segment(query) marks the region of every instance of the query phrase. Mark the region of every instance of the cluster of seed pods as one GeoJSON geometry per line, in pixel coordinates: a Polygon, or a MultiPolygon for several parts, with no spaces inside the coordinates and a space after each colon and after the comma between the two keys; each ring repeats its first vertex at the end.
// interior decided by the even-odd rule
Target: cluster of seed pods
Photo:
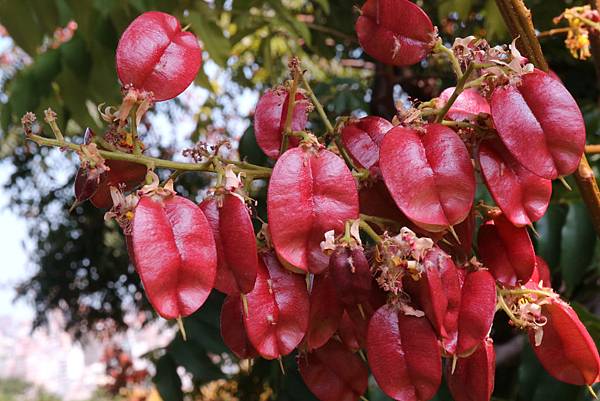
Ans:
{"type": "MultiPolygon", "coordinates": [[[[112,188],[129,191],[142,181],[147,171],[125,162],[110,161],[98,172],[94,155],[85,154],[74,185],[78,201],[91,198],[97,207],[109,207],[124,229],[130,254],[153,308],[165,319],[181,319],[200,308],[213,288],[228,295],[220,311],[222,340],[238,358],[278,359],[297,350],[299,371],[309,389],[322,401],[359,400],[366,391],[370,373],[386,395],[400,401],[425,401],[434,397],[444,377],[456,401],[489,401],[494,387],[495,355],[491,333],[497,305],[508,313],[512,324],[527,331],[535,352],[544,367],[557,379],[582,386],[598,382],[600,362],[595,344],[572,308],[551,289],[550,270],[534,249],[527,227],[544,215],[551,196],[551,180],[574,172],[582,153],[586,134],[577,104],[558,80],[538,70],[523,75],[519,83],[507,81],[485,97],[474,88],[462,93],[448,111],[447,119],[470,122],[488,116],[496,136],[467,141],[455,128],[427,121],[417,126],[372,116],[347,120],[336,133],[352,164],[342,159],[336,146],[327,146],[305,131],[311,106],[306,94],[282,86],[266,92],[259,100],[253,121],[258,145],[275,163],[268,183],[267,220],[258,244],[243,190],[218,184],[200,206],[176,194],[170,185],[160,186],[154,173],[148,173],[154,181],[127,198],[112,188]],[[482,211],[474,206],[477,172],[481,175],[497,206],[482,211]],[[368,170],[368,181],[354,179],[352,167],[368,170]],[[360,212],[394,224],[382,227],[370,223],[360,212]],[[372,237],[367,243],[357,230],[360,225],[372,237]],[[484,219],[476,234],[475,219],[484,219]],[[471,247],[477,233],[477,254],[471,247]],[[292,133],[305,132],[301,140],[292,133]]],[[[134,21],[120,40],[116,63],[122,84],[152,92],[156,101],[176,96],[190,83],[200,65],[199,47],[194,36],[181,30],[176,18],[160,13],[146,13],[134,21]],[[150,33],[153,47],[136,47],[137,38],[150,33]],[[139,61],[131,65],[129,53],[138,55],[139,61]]],[[[366,0],[356,26],[359,41],[369,55],[388,64],[407,65],[421,61],[432,50],[435,31],[428,16],[409,0],[366,0]]],[[[436,100],[441,109],[452,97],[453,88],[436,100]]]]}

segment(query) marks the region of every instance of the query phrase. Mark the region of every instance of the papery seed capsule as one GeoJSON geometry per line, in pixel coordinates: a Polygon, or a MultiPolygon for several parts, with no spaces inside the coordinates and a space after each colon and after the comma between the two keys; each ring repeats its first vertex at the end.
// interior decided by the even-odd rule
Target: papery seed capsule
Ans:
{"type": "Polygon", "coordinates": [[[258,353],[249,341],[244,324],[244,314],[243,303],[240,294],[226,297],[222,307],[220,317],[220,328],[221,336],[226,346],[240,359],[249,359],[257,357],[258,353]]]}
{"type": "Polygon", "coordinates": [[[287,268],[318,274],[322,272],[328,267],[329,257],[322,252],[320,245],[324,238],[325,232],[332,230],[338,233],[343,232],[345,221],[358,218],[359,208],[356,184],[352,174],[342,159],[330,151],[300,147],[289,150],[279,158],[273,170],[269,185],[267,205],[271,238],[277,255],[287,268]]]}
{"type": "Polygon", "coordinates": [[[397,205],[410,220],[423,229],[433,232],[443,231],[465,220],[470,212],[475,192],[475,178],[470,156],[463,142],[454,131],[439,124],[430,124],[425,126],[424,133],[406,127],[395,127],[387,133],[381,145],[380,154],[380,166],[385,183],[397,205]]]}
{"type": "Polygon", "coordinates": [[[343,307],[336,293],[336,282],[329,272],[314,276],[309,299],[310,301],[310,312],[308,329],[304,341],[309,351],[321,347],[328,342],[337,330],[344,311],[343,307]]]}
{"type": "Polygon", "coordinates": [[[342,304],[346,306],[350,306],[368,303],[371,290],[371,282],[372,280],[369,263],[364,254],[364,251],[360,248],[351,249],[346,247],[338,247],[331,256],[329,268],[329,273],[335,283],[334,291],[336,291],[342,304]]]}
{"type": "Polygon", "coordinates": [[[573,173],[577,168],[584,151],[586,135],[584,120],[576,102],[560,81],[539,70],[522,76],[522,82],[517,85],[508,85],[499,87],[493,92],[491,100],[491,113],[496,130],[509,152],[527,169],[534,174],[547,179],[553,179],[573,173]]]}
{"type": "Polygon", "coordinates": [[[595,343],[575,312],[569,305],[560,300],[553,300],[552,302],[542,305],[542,314],[547,320],[542,328],[543,334],[540,342],[536,345],[536,334],[534,330],[530,330],[529,335],[530,342],[536,355],[545,369],[558,380],[575,385],[590,385],[599,381],[600,367],[600,358],[595,343]]]}
{"type": "Polygon", "coordinates": [[[247,294],[248,308],[248,313],[244,321],[249,340],[261,356],[266,359],[274,359],[291,353],[302,340],[308,327],[309,313],[309,298],[304,277],[284,269],[273,252],[259,253],[259,261],[256,281],[254,289],[247,294]]]}
{"type": "Polygon", "coordinates": [[[455,370],[452,373],[452,361],[448,360],[445,371],[446,381],[451,394],[455,401],[490,401],[494,387],[495,375],[495,353],[492,339],[488,338],[483,341],[474,353],[465,358],[459,358],[456,362],[455,370]]]}
{"type": "Polygon", "coordinates": [[[343,127],[341,134],[342,143],[354,161],[359,167],[370,170],[372,174],[379,175],[379,146],[385,135],[393,126],[390,122],[380,117],[374,116],[368,116],[352,122],[343,127]]]}
{"type": "Polygon", "coordinates": [[[192,202],[180,196],[174,195],[163,198],[156,196],[142,196],[136,208],[131,226],[131,246],[137,271],[141,278],[147,297],[157,313],[168,320],[188,316],[194,312],[204,303],[212,288],[215,280],[217,258],[215,245],[211,230],[202,211],[192,202]]]}
{"type": "MultiPolygon", "coordinates": [[[[259,146],[268,157],[275,159],[280,156],[280,151],[289,104],[289,94],[287,89],[283,88],[277,88],[268,91],[260,98],[256,107],[254,118],[254,127],[256,139],[259,146]]],[[[292,131],[304,131],[308,120],[308,111],[310,104],[305,95],[301,93],[296,93],[295,99],[296,99],[290,127],[292,131]]],[[[288,147],[296,147],[299,142],[297,138],[290,136],[288,139],[288,147]]]]}
{"type": "Polygon", "coordinates": [[[533,273],[536,261],[534,248],[526,228],[522,227],[515,227],[504,215],[500,215],[480,227],[478,235],[478,247],[480,259],[498,281],[504,285],[514,285],[528,282],[533,273]]]}
{"type": "Polygon", "coordinates": [[[366,366],[359,357],[351,352],[336,340],[330,340],[325,346],[303,355],[298,355],[298,367],[304,382],[314,395],[321,401],[357,401],[367,389],[369,372],[366,366]]]}
{"type": "Polygon", "coordinates": [[[221,196],[220,200],[216,198],[205,199],[200,205],[211,227],[215,240],[218,256],[217,273],[215,288],[220,291],[230,295],[250,292],[254,287],[258,262],[256,240],[250,215],[244,201],[235,195],[229,193],[221,196]]]}
{"type": "Polygon", "coordinates": [[[357,20],[355,28],[360,43],[366,53],[383,63],[402,66],[415,64],[425,58],[431,52],[434,33],[434,29],[431,21],[425,12],[415,4],[407,0],[367,0],[361,9],[361,15],[357,20]]]}
{"type": "Polygon", "coordinates": [[[429,400],[434,396],[440,385],[442,372],[440,351],[435,334],[428,320],[423,317],[408,316],[391,305],[384,305],[374,314],[369,324],[367,339],[367,354],[372,373],[380,387],[388,396],[401,401],[412,401],[429,400]]]}
{"type": "Polygon", "coordinates": [[[201,50],[196,37],[191,33],[182,31],[179,22],[174,16],[162,12],[152,11],[138,16],[127,28],[121,37],[117,46],[116,57],[117,73],[123,86],[131,85],[138,90],[151,91],[156,102],[170,99],[180,94],[191,84],[199,70],[202,61],[201,50]]]}

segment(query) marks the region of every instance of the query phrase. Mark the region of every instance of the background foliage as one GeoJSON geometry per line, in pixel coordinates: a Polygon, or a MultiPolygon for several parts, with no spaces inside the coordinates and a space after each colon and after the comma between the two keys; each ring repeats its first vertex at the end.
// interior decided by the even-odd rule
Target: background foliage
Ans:
{"type": "MultiPolygon", "coordinates": [[[[451,84],[452,74],[445,64],[432,59],[414,68],[394,68],[377,64],[360,50],[353,30],[356,13],[348,0],[19,0],[0,0],[0,23],[8,30],[9,40],[21,49],[10,63],[0,64],[0,160],[13,166],[13,172],[4,189],[12,197],[11,209],[27,218],[31,240],[30,259],[37,273],[19,288],[20,296],[30,299],[37,311],[36,325],[43,325],[48,310],[59,309],[66,315],[69,329],[77,336],[124,327],[123,315],[134,308],[145,312],[148,320],[156,319],[140,291],[140,283],[129,261],[117,226],[103,222],[103,212],[85,203],[69,215],[67,211],[73,201],[72,182],[77,160],[56,150],[38,149],[24,143],[19,121],[26,111],[40,112],[50,106],[59,114],[62,126],[77,142],[85,126],[100,130],[96,109],[99,104],[118,104],[120,97],[113,56],[121,31],[141,12],[158,9],[175,15],[203,41],[205,63],[196,81],[201,101],[192,103],[179,99],[159,106],[141,129],[156,155],[171,157],[183,148],[220,132],[240,139],[239,154],[255,164],[269,164],[255,143],[249,115],[240,115],[239,98],[256,99],[255,94],[284,81],[289,55],[298,55],[314,81],[316,92],[332,116],[370,113],[392,118],[395,102],[413,98],[427,100],[451,84]],[[72,39],[58,47],[52,46],[53,31],[73,20],[79,25],[72,39]],[[183,136],[174,128],[183,120],[194,122],[183,136]]],[[[306,400],[314,399],[297,376],[294,356],[283,359],[287,374],[282,376],[277,363],[256,360],[251,370],[229,353],[219,336],[219,310],[223,297],[215,292],[201,311],[185,321],[190,339],[186,344],[178,335],[169,346],[148,355],[156,361],[155,383],[165,401],[184,399],[177,367],[183,367],[192,376],[196,394],[210,382],[220,391],[244,399],[306,400]]],[[[556,185],[549,213],[535,226],[540,235],[536,249],[551,265],[555,287],[571,300],[598,343],[600,335],[599,257],[597,239],[578,194],[556,185]]],[[[499,329],[493,333],[499,356],[495,399],[545,401],[587,399],[585,389],[557,382],[544,372],[519,333],[499,329]]],[[[506,30],[493,0],[445,0],[421,2],[449,44],[454,36],[479,35],[494,43],[507,43],[506,30]]],[[[600,123],[598,80],[592,63],[573,60],[559,37],[544,39],[543,47],[552,69],[558,74],[583,108],[588,128],[588,143],[599,143],[600,123]]],[[[538,30],[551,29],[553,19],[568,4],[557,0],[528,0],[538,30]]],[[[208,184],[207,176],[186,174],[179,181],[177,190],[193,198],[208,184]]],[[[368,398],[372,401],[387,400],[373,384],[368,398]]],[[[448,392],[442,388],[437,400],[449,400],[448,392]]],[[[312,128],[319,130],[319,121],[312,121],[312,128]]],[[[260,200],[265,190],[254,194],[260,200]]],[[[599,158],[592,158],[595,169],[599,158]]]]}

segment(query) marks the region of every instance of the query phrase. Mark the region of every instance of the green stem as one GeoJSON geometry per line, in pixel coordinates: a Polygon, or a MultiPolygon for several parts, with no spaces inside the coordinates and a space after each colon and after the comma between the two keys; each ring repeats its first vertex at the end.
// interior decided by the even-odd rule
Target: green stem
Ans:
{"type": "Polygon", "coordinates": [[[354,170],[358,171],[359,169],[355,166],[353,161],[352,159],[347,152],[343,144],[339,135],[335,135],[335,137],[334,141],[339,151],[350,170],[354,170]]]}
{"type": "Polygon", "coordinates": [[[371,227],[367,222],[361,219],[360,223],[359,224],[361,230],[362,230],[378,244],[382,243],[382,239],[381,238],[371,227]]]}
{"type": "Polygon", "coordinates": [[[369,222],[376,224],[382,227],[387,226],[400,227],[401,225],[400,223],[394,220],[384,218],[380,217],[363,214],[360,214],[360,218],[362,221],[369,222]]]}
{"type": "Polygon", "coordinates": [[[296,95],[298,87],[299,73],[296,69],[293,72],[293,78],[288,97],[288,105],[286,117],[284,125],[284,129],[282,135],[282,140],[280,148],[280,155],[284,153],[287,149],[288,145],[288,136],[291,131],[291,128],[296,101],[296,95]]]}
{"type": "Polygon", "coordinates": [[[547,297],[553,297],[557,295],[552,292],[542,290],[528,289],[499,289],[497,290],[500,295],[509,295],[513,296],[524,295],[535,295],[547,297]]]}
{"type": "Polygon", "coordinates": [[[137,156],[141,156],[141,151],[140,142],[138,138],[137,121],[136,117],[138,106],[136,105],[131,109],[130,118],[131,130],[133,145],[134,146],[133,150],[133,154],[137,156]]]}
{"type": "MultiPolygon", "coordinates": [[[[127,161],[139,164],[143,164],[151,168],[163,168],[175,170],[189,171],[217,172],[212,165],[212,161],[204,163],[189,163],[170,161],[143,155],[138,156],[124,152],[103,150],[98,150],[99,154],[106,159],[127,161]]],[[[76,151],[80,151],[80,145],[62,140],[47,138],[37,135],[33,135],[26,138],[42,146],[56,147],[76,151]]],[[[259,166],[252,165],[248,163],[227,160],[223,160],[224,163],[236,165],[236,172],[247,171],[249,168],[253,177],[258,178],[268,178],[271,174],[271,169],[259,166]]]]}
{"type": "Polygon", "coordinates": [[[436,43],[435,47],[434,47],[433,51],[437,53],[444,53],[448,58],[451,63],[454,72],[458,80],[462,79],[463,73],[460,64],[458,60],[452,50],[443,45],[441,38],[436,43]]]}
{"type": "Polygon", "coordinates": [[[318,113],[326,128],[328,134],[334,134],[334,128],[326,114],[323,107],[317,98],[309,84],[306,78],[302,72],[299,72],[299,75],[302,81],[304,87],[308,93],[318,113]]]}
{"type": "Polygon", "coordinates": [[[475,67],[473,63],[470,63],[466,70],[464,74],[459,80],[453,93],[444,106],[439,112],[436,118],[435,122],[440,123],[443,121],[448,111],[457,99],[459,95],[463,92],[465,85],[475,67]]]}

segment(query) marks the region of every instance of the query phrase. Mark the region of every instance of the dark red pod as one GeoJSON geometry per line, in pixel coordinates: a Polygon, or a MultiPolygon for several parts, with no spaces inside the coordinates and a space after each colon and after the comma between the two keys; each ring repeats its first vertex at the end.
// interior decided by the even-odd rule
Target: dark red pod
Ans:
{"type": "Polygon", "coordinates": [[[123,191],[127,192],[144,182],[147,172],[147,166],[140,164],[126,161],[116,160],[106,160],[105,164],[111,169],[101,175],[97,190],[90,199],[91,203],[98,208],[110,208],[113,204],[110,192],[110,187],[122,187],[123,191]]]}
{"type": "Polygon", "coordinates": [[[244,317],[243,304],[240,295],[235,295],[231,296],[227,296],[222,306],[220,317],[220,328],[221,336],[226,346],[240,359],[250,359],[258,356],[257,352],[249,341],[244,324],[244,317]]]}
{"type": "Polygon", "coordinates": [[[462,288],[461,294],[460,309],[458,317],[458,339],[455,353],[459,356],[469,355],[489,335],[496,309],[496,303],[497,299],[496,290],[496,286],[494,278],[486,269],[467,273],[462,288]]]}
{"type": "Polygon", "coordinates": [[[465,220],[454,227],[454,230],[458,238],[458,242],[452,233],[448,233],[444,236],[445,241],[439,241],[437,244],[445,251],[451,255],[457,264],[463,264],[469,260],[473,253],[473,240],[476,222],[475,219],[475,211],[471,211],[469,215],[465,220]]]}
{"type": "MultiPolygon", "coordinates": [[[[256,139],[259,146],[268,157],[276,159],[279,155],[289,104],[289,92],[284,88],[279,88],[268,90],[259,100],[256,107],[254,118],[254,127],[256,139]]],[[[310,104],[306,96],[301,93],[296,93],[294,109],[292,116],[291,127],[292,131],[304,131],[308,120],[308,109],[310,104]]],[[[299,142],[296,137],[288,137],[289,148],[297,146],[299,142]]]]}
{"type": "Polygon", "coordinates": [[[360,212],[367,215],[385,218],[396,221],[405,226],[411,225],[412,224],[398,208],[394,200],[388,190],[383,180],[379,179],[374,182],[366,185],[360,189],[359,194],[360,212]]]}
{"type": "Polygon", "coordinates": [[[551,279],[551,272],[548,265],[542,257],[536,255],[536,265],[530,281],[534,286],[538,286],[541,282],[542,287],[548,288],[552,288],[551,279]]]}
{"type": "Polygon", "coordinates": [[[161,12],[151,11],[138,16],[127,28],[119,40],[116,56],[117,73],[123,86],[130,85],[139,90],[149,91],[153,92],[155,101],[161,101],[170,99],[180,94],[192,83],[201,65],[201,50],[196,37],[191,33],[182,31],[179,22],[174,16],[161,12]]]}
{"type": "Polygon", "coordinates": [[[441,358],[436,336],[428,320],[423,317],[408,316],[399,311],[393,305],[383,305],[372,317],[368,327],[367,344],[367,354],[372,373],[379,386],[388,396],[400,401],[411,401],[430,400],[435,394],[440,384],[442,371],[441,358]]]}
{"type": "Polygon", "coordinates": [[[478,248],[480,259],[498,281],[504,285],[512,286],[518,283],[527,283],[533,274],[536,261],[534,248],[526,228],[515,227],[503,214],[499,216],[481,226],[478,235],[478,248]]]}
{"type": "Polygon", "coordinates": [[[350,351],[355,352],[366,346],[366,333],[367,323],[363,324],[363,327],[358,327],[345,310],[338,326],[338,333],[342,342],[350,351]]]}
{"type": "Polygon", "coordinates": [[[359,248],[338,247],[333,253],[330,258],[329,271],[335,284],[334,291],[336,291],[342,304],[349,306],[368,303],[371,290],[371,282],[372,280],[369,263],[364,254],[363,249],[359,248]]]}
{"type": "Polygon", "coordinates": [[[304,277],[290,272],[282,267],[273,252],[260,253],[255,288],[247,294],[248,308],[248,313],[244,321],[249,340],[261,356],[266,359],[274,359],[291,353],[302,340],[308,328],[309,312],[309,298],[304,277]]]}
{"type": "Polygon", "coordinates": [[[537,357],[543,366],[552,376],[561,381],[576,385],[590,385],[599,381],[600,367],[600,359],[596,345],[574,310],[566,303],[560,300],[554,300],[550,303],[542,306],[542,315],[548,320],[542,328],[543,334],[540,345],[536,345],[535,331],[530,330],[529,335],[530,342],[537,357]]]}
{"type": "Polygon", "coordinates": [[[403,288],[411,297],[417,308],[423,311],[435,329],[436,333],[443,343],[449,343],[457,341],[453,335],[457,330],[461,293],[461,285],[456,267],[450,256],[438,248],[432,248],[426,255],[423,261],[424,271],[418,281],[407,275],[403,281],[403,288]]]}
{"type": "MultiPolygon", "coordinates": [[[[472,121],[476,119],[479,114],[490,114],[490,106],[486,99],[475,89],[471,88],[467,88],[459,95],[448,111],[446,115],[448,119],[460,121],[463,120],[468,120],[472,121]]],[[[440,94],[439,99],[436,105],[439,108],[443,108],[455,90],[454,86],[446,89],[440,94]]]]}
{"type": "Polygon", "coordinates": [[[321,401],[358,401],[367,389],[369,372],[366,366],[359,357],[351,352],[336,340],[330,340],[326,345],[305,355],[298,355],[298,366],[301,377],[313,394],[321,401]]]}
{"type": "Polygon", "coordinates": [[[408,218],[420,227],[432,232],[442,231],[465,220],[469,214],[475,193],[475,178],[470,156],[463,142],[454,131],[439,124],[428,124],[423,133],[405,127],[396,127],[389,131],[381,144],[380,155],[380,165],[385,183],[397,205],[408,218]]]}
{"type": "Polygon", "coordinates": [[[510,85],[499,87],[493,92],[491,100],[491,113],[496,130],[510,153],[529,171],[546,179],[553,179],[573,173],[577,168],[584,151],[586,135],[585,126],[581,112],[576,102],[560,81],[539,70],[523,75],[521,85],[510,85]]]}
{"type": "Polygon", "coordinates": [[[454,372],[452,372],[452,360],[447,361],[445,372],[447,384],[454,401],[490,401],[494,387],[495,371],[495,353],[492,339],[489,338],[484,340],[473,354],[465,358],[460,358],[457,360],[454,372]]]}
{"type": "Polygon", "coordinates": [[[525,169],[510,153],[500,141],[488,141],[481,143],[478,153],[479,164],[487,186],[496,203],[511,222],[517,226],[523,226],[530,225],[541,218],[547,210],[552,192],[552,185],[551,181],[538,176],[525,169]]]}
{"type": "Polygon", "coordinates": [[[154,196],[142,196],[135,210],[131,226],[131,246],[137,271],[141,278],[147,297],[158,314],[167,319],[173,319],[190,315],[202,305],[210,293],[215,280],[217,259],[215,244],[209,224],[199,207],[189,200],[179,196],[175,195],[165,198],[154,196]]]}
{"type": "Polygon", "coordinates": [[[336,292],[336,284],[329,272],[324,274],[314,276],[311,290],[309,298],[310,302],[310,312],[308,329],[304,340],[308,349],[311,350],[322,347],[334,334],[338,329],[344,310],[336,292]]]}
{"type": "Polygon", "coordinates": [[[95,175],[89,174],[88,169],[82,168],[80,167],[77,172],[75,177],[74,186],[74,191],[77,202],[82,202],[87,200],[91,198],[97,191],[100,183],[101,175],[95,175]]]}
{"type": "Polygon", "coordinates": [[[357,188],[352,174],[342,159],[330,151],[299,147],[289,150],[279,158],[273,170],[268,190],[268,210],[269,226],[272,242],[279,258],[288,268],[319,274],[328,267],[329,257],[322,252],[320,244],[324,239],[325,232],[333,229],[337,233],[343,233],[345,221],[358,218],[359,210],[357,188]]]}
{"type": "Polygon", "coordinates": [[[218,258],[215,288],[220,291],[230,295],[250,292],[254,287],[258,262],[256,240],[250,215],[244,201],[232,194],[225,194],[220,197],[222,204],[219,208],[219,199],[214,197],[205,199],[200,205],[211,227],[215,240],[218,258]]]}
{"type": "Polygon", "coordinates": [[[433,24],[425,12],[415,4],[407,0],[367,0],[361,9],[361,14],[356,23],[355,28],[360,44],[367,54],[384,63],[401,66],[412,65],[424,59],[432,49],[434,34],[433,24]]]}
{"type": "Polygon", "coordinates": [[[357,165],[362,168],[371,170],[372,173],[378,174],[379,170],[378,166],[379,156],[379,146],[385,135],[393,126],[388,120],[375,116],[368,116],[350,123],[344,127],[341,133],[342,142],[344,146],[357,165]]]}

